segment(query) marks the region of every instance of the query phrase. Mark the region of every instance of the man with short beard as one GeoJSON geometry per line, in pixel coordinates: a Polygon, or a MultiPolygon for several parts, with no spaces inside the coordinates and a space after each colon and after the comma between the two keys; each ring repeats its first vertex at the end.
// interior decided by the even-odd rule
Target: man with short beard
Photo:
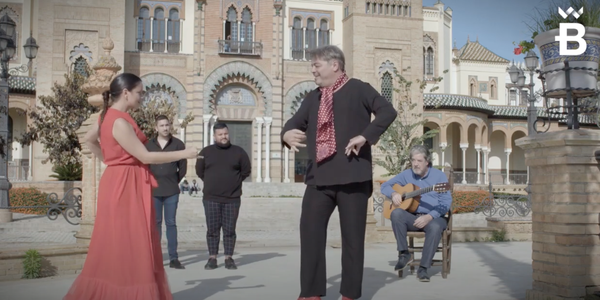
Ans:
{"type": "MultiPolygon", "coordinates": [[[[176,162],[161,164],[154,164],[148,165],[158,183],[158,187],[154,188],[152,193],[156,211],[156,222],[158,227],[159,237],[159,241],[162,233],[163,208],[166,228],[166,234],[168,245],[168,251],[170,262],[170,268],[185,269],[178,259],[177,246],[178,246],[177,237],[176,215],[179,199],[179,182],[185,177],[187,170],[187,159],[176,162]]],[[[163,115],[156,116],[156,130],[158,134],[156,138],[149,140],[146,144],[147,151],[174,151],[186,149],[184,142],[171,135],[171,123],[167,116],[163,115]]]]}
{"type": "Polygon", "coordinates": [[[216,123],[213,130],[215,143],[206,147],[200,151],[196,166],[196,172],[199,178],[204,181],[203,202],[207,226],[207,242],[210,256],[204,268],[210,270],[217,268],[217,260],[221,231],[223,227],[223,239],[225,259],[225,269],[237,269],[232,257],[236,240],[236,226],[241,202],[242,188],[242,183],[251,173],[251,166],[249,157],[243,148],[230,144],[228,128],[225,123],[216,123]]]}

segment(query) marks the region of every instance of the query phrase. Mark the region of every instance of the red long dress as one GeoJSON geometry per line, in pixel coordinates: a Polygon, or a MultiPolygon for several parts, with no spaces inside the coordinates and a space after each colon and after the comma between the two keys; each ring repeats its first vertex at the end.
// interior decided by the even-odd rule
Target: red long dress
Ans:
{"type": "Polygon", "coordinates": [[[106,168],[100,180],[98,191],[97,213],[86,260],[82,271],[63,300],[171,300],[172,297],[163,265],[162,252],[158,238],[155,220],[155,210],[151,195],[152,187],[157,184],[148,167],[124,150],[115,139],[112,134],[113,125],[116,119],[123,118],[132,125],[138,138],[144,143],[148,140],[128,113],[109,108],[101,125],[101,148],[106,168]]]}

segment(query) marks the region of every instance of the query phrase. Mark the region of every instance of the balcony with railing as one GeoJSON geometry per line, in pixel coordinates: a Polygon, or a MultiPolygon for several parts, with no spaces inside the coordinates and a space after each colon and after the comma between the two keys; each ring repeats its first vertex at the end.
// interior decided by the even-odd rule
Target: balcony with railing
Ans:
{"type": "Polygon", "coordinates": [[[180,53],[181,49],[181,41],[160,40],[146,39],[137,39],[137,50],[141,52],[146,52],[167,53],[180,53]]]}
{"type": "Polygon", "coordinates": [[[218,40],[219,48],[219,54],[226,55],[234,55],[255,56],[262,57],[263,46],[262,42],[237,41],[233,40],[218,40]]]}

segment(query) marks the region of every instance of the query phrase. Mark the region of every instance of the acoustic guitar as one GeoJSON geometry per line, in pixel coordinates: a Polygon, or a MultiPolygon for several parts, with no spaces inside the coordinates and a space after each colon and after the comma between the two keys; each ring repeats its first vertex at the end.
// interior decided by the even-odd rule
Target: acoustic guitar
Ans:
{"type": "Polygon", "coordinates": [[[447,192],[450,188],[450,184],[446,182],[447,183],[439,183],[422,189],[415,185],[411,183],[404,186],[397,184],[393,185],[392,188],[395,192],[401,195],[403,200],[399,206],[395,206],[390,198],[386,200],[390,202],[389,205],[385,204],[383,206],[383,214],[386,219],[390,219],[391,213],[394,209],[399,208],[404,210],[408,212],[414,213],[417,209],[420,203],[420,196],[423,194],[434,191],[438,193],[447,192]]]}

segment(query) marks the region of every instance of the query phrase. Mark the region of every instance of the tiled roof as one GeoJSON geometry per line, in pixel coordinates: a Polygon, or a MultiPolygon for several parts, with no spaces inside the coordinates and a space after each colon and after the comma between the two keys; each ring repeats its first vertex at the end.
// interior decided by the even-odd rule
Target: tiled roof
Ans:
{"type": "Polygon", "coordinates": [[[458,59],[462,60],[477,61],[489,62],[502,63],[509,63],[509,60],[503,58],[494,53],[483,46],[477,41],[473,42],[469,40],[459,51],[458,55],[458,59]]]}
{"type": "Polygon", "coordinates": [[[36,89],[36,81],[35,77],[17,76],[10,76],[8,81],[9,87],[11,93],[20,93],[31,94],[35,93],[36,89]]]}
{"type": "Polygon", "coordinates": [[[424,108],[448,108],[463,109],[468,108],[469,110],[473,110],[485,113],[489,115],[494,114],[494,109],[484,100],[480,98],[461,95],[443,94],[424,94],[424,108]]]}
{"type": "MultiPolygon", "coordinates": [[[[424,94],[424,109],[453,109],[475,111],[486,113],[490,118],[527,119],[527,106],[512,106],[488,105],[486,100],[479,98],[461,95],[445,94],[429,94],[424,94]]],[[[586,114],[584,115],[579,115],[579,124],[596,124],[596,114],[586,114]]],[[[565,123],[565,115],[555,113],[551,113],[551,119],[556,120],[560,123],[565,123]]],[[[538,107],[537,114],[539,118],[548,118],[548,113],[545,108],[538,107]]]]}
{"type": "MultiPolygon", "coordinates": [[[[527,106],[507,106],[493,105],[489,105],[494,109],[495,113],[494,112],[493,117],[500,117],[515,118],[513,117],[522,118],[527,118],[527,106]]],[[[546,117],[547,115],[544,109],[538,107],[537,114],[540,117],[546,117]]]]}

